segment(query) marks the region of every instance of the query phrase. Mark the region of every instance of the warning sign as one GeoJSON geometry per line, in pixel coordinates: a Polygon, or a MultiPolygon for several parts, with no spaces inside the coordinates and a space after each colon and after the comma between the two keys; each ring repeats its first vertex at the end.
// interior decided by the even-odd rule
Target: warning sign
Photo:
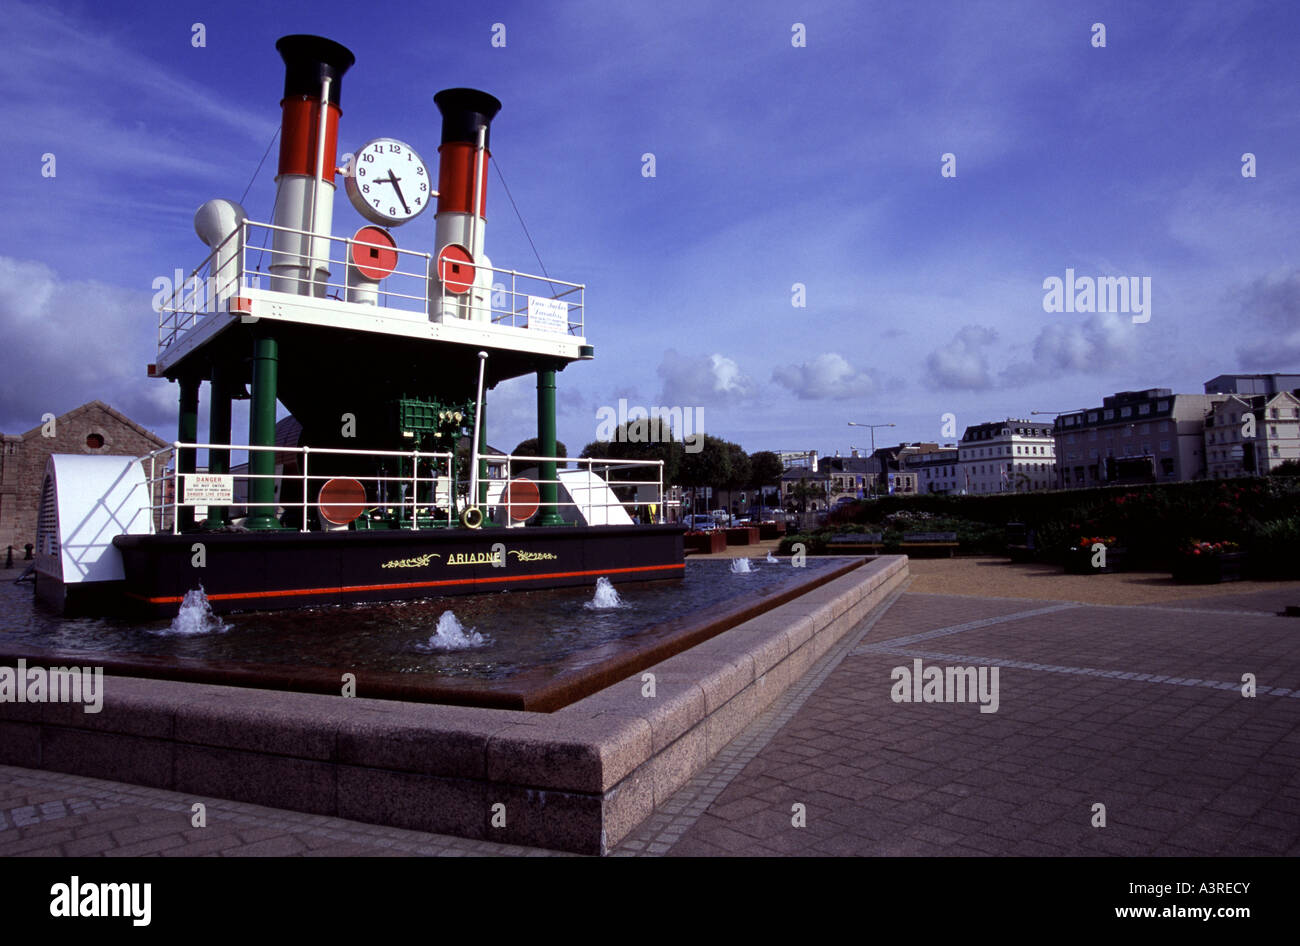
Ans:
{"type": "Polygon", "coordinates": [[[233,504],[233,476],[229,474],[201,474],[184,474],[184,502],[192,504],[233,504]]]}

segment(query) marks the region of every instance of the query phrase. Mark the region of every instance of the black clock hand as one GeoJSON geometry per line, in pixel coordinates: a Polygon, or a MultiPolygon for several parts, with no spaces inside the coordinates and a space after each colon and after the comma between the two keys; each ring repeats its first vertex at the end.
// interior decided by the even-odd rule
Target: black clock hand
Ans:
{"type": "Polygon", "coordinates": [[[394,187],[398,198],[401,203],[406,214],[410,215],[410,209],[405,201],[398,183],[400,179],[395,176],[394,171],[390,168],[388,180],[394,187]]]}

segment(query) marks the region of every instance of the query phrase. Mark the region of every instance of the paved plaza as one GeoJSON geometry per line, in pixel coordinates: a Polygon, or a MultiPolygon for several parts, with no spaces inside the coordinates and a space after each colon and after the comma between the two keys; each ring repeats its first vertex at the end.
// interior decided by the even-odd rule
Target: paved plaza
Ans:
{"type": "MultiPolygon", "coordinates": [[[[1300,855],[1300,618],[1281,616],[1287,606],[1300,604],[1300,582],[1181,587],[1158,575],[1065,576],[1044,566],[1013,566],[992,558],[913,562],[911,584],[852,631],[666,804],[616,847],[612,856],[944,855],[1300,855]],[[997,712],[982,712],[979,702],[895,702],[894,667],[913,669],[918,658],[924,667],[997,667],[997,712]]],[[[551,855],[543,851],[370,825],[51,772],[0,766],[0,855],[130,856],[551,855]],[[207,827],[191,827],[193,803],[205,803],[207,827]]]]}

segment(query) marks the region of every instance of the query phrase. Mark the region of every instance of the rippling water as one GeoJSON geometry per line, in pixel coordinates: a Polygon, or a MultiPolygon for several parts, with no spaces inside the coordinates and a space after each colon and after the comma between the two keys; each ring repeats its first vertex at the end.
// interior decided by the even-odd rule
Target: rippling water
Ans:
{"type": "Polygon", "coordinates": [[[729,560],[688,560],[683,580],[618,585],[623,607],[588,608],[596,593],[596,583],[577,588],[424,599],[414,601],[312,608],[292,611],[223,614],[212,633],[170,633],[173,622],[61,617],[35,601],[31,584],[12,584],[19,571],[0,571],[0,646],[10,649],[24,645],[89,654],[148,654],[201,659],[216,663],[271,664],[433,673],[500,680],[523,670],[563,660],[581,665],[581,651],[612,642],[709,606],[773,591],[839,562],[814,559],[794,570],[786,559],[777,565],[755,560],[749,573],[733,574],[729,560]],[[441,617],[450,610],[462,629],[482,636],[483,645],[459,649],[436,648],[441,617]]]}

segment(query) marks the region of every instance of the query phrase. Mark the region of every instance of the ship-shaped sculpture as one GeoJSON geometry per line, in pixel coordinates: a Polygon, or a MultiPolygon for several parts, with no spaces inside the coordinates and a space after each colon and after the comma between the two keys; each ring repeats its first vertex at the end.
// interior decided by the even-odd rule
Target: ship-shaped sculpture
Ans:
{"type": "Polygon", "coordinates": [[[179,386],[178,436],[173,448],[140,458],[55,455],[47,466],[36,547],[38,595],[67,611],[130,611],[155,616],[175,613],[187,592],[202,585],[215,611],[293,607],[594,583],[602,574],[614,581],[677,578],[684,573],[681,526],[653,524],[662,514],[662,467],[656,463],[556,458],[556,375],[572,362],[590,359],[583,284],[495,267],[484,251],[491,126],[502,104],[484,91],[452,87],[433,96],[442,121],[436,173],[404,139],[382,138],[361,144],[342,169],[336,166],[343,78],[355,60],[349,49],[322,37],[292,34],[276,42],[285,65],[276,201],[270,223],[254,221],[232,200],[208,200],[195,215],[195,230],[211,252],[169,295],[158,299],[158,355],[148,374],[179,386]],[[488,457],[486,404],[497,383],[526,375],[537,376],[537,455],[488,457]],[[427,250],[400,247],[392,230],[434,207],[436,244],[427,250]],[[346,238],[331,231],[340,179],[347,198],[370,223],[346,238]],[[302,426],[298,444],[276,443],[277,402],[302,426]],[[232,441],[231,401],[251,401],[247,443],[232,441]],[[210,424],[206,441],[198,435],[199,398],[206,381],[210,424]]]}

